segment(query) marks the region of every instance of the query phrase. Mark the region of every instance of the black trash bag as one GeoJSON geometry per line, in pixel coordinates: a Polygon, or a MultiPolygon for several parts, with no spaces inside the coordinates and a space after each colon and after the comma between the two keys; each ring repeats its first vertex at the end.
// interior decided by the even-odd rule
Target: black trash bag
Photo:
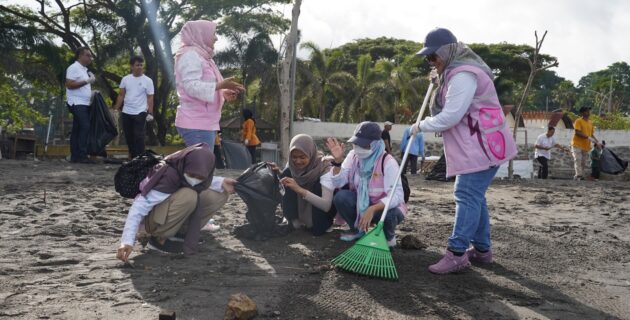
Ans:
{"type": "Polygon", "coordinates": [[[100,92],[95,92],[89,111],[90,121],[90,127],[87,140],[88,140],[88,154],[93,155],[100,155],[104,153],[105,148],[118,134],[116,124],[100,92]]]}
{"type": "Polygon", "coordinates": [[[114,179],[115,190],[122,196],[126,198],[135,198],[140,192],[140,184],[148,174],[150,170],[164,158],[163,156],[157,154],[151,150],[146,150],[145,152],[129,161],[123,163],[116,172],[114,179]]]}
{"type": "Polygon", "coordinates": [[[604,148],[601,155],[600,166],[601,171],[606,173],[615,175],[618,174],[623,173],[626,169],[628,165],[628,161],[620,159],[617,155],[607,148],[604,148]]]}
{"type": "Polygon", "coordinates": [[[238,237],[260,240],[287,234],[290,230],[288,225],[282,223],[283,219],[275,214],[277,206],[281,201],[282,197],[278,175],[273,171],[268,163],[261,162],[251,166],[242,174],[237,179],[235,190],[246,204],[248,209],[246,215],[249,224],[238,226],[234,229],[234,234],[238,237]]]}
{"type": "Polygon", "coordinates": [[[446,175],[446,170],[447,166],[446,163],[445,156],[443,153],[440,158],[426,177],[425,179],[428,180],[433,180],[445,182],[454,180],[454,177],[447,178],[446,175]]]}

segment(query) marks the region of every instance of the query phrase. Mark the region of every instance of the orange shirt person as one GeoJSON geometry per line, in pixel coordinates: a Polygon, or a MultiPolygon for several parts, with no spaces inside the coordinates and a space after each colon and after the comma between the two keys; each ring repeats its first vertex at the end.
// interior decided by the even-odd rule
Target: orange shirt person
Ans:
{"type": "Polygon", "coordinates": [[[248,109],[243,109],[243,115],[244,121],[242,125],[241,135],[241,139],[244,144],[250,153],[252,161],[252,164],[257,162],[256,159],[256,148],[260,143],[260,141],[256,134],[255,120],[253,116],[253,112],[248,109]]]}

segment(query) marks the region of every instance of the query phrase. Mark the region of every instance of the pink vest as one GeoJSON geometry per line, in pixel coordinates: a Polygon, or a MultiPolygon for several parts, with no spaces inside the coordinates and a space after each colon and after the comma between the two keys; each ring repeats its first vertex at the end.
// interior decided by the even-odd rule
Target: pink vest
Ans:
{"type": "MultiPolygon", "coordinates": [[[[222,95],[220,91],[215,91],[213,102],[207,102],[188,95],[184,88],[181,78],[176,65],[175,70],[177,92],[179,97],[180,106],[178,106],[175,121],[175,125],[180,128],[215,131],[220,129],[220,125],[221,111],[223,103],[222,95]]],[[[214,73],[207,60],[200,57],[198,58],[202,63],[202,80],[216,82],[217,78],[214,73]]]]}
{"type": "MultiPolygon", "coordinates": [[[[370,205],[372,205],[387,197],[387,193],[384,184],[384,179],[383,156],[389,155],[385,160],[388,161],[396,160],[391,156],[384,152],[383,155],[377,159],[373,169],[372,177],[368,184],[368,192],[370,200],[370,205]]],[[[351,170],[349,174],[349,189],[356,192],[355,175],[359,175],[358,164],[359,164],[358,157],[354,156],[354,162],[351,170]]],[[[397,207],[405,216],[407,212],[407,205],[403,202],[397,207]]],[[[357,219],[359,218],[357,214],[357,219]]]]}
{"type": "MultiPolygon", "coordinates": [[[[500,165],[515,157],[517,153],[516,146],[502,109],[493,83],[489,76],[479,68],[472,66],[461,66],[455,68],[448,73],[442,88],[448,88],[449,81],[457,73],[466,71],[475,74],[477,81],[477,88],[470,106],[467,112],[459,123],[442,133],[447,167],[447,176],[452,176],[482,171],[494,166],[500,165]]],[[[446,90],[441,90],[438,97],[444,106],[446,90]]]]}

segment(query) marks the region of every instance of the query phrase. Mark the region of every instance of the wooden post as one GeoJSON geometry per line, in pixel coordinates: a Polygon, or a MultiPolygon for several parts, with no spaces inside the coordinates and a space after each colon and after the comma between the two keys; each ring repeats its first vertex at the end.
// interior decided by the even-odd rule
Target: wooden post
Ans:
{"type": "Polygon", "coordinates": [[[296,0],[292,10],[292,20],[289,34],[286,40],[286,46],[285,55],[279,66],[280,72],[279,77],[280,99],[280,132],[281,164],[287,163],[289,145],[291,138],[290,128],[292,120],[291,104],[292,95],[291,70],[296,52],[296,46],[298,38],[298,30],[297,25],[300,12],[301,0],[296,0]]]}

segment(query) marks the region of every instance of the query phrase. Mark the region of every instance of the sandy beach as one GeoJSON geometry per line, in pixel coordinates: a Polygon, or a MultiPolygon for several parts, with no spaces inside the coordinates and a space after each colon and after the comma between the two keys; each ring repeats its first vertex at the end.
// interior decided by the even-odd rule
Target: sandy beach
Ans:
{"type": "MultiPolygon", "coordinates": [[[[205,241],[197,255],[192,257],[172,256],[146,252],[137,244],[128,266],[114,258],[131,200],[122,198],[114,191],[113,180],[117,165],[71,164],[61,160],[35,161],[1,160],[0,168],[0,319],[156,319],[161,309],[175,309],[178,319],[222,319],[229,295],[243,292],[257,303],[261,319],[630,319],[630,186],[629,182],[552,180],[495,181],[487,192],[496,262],[488,266],[475,266],[458,274],[439,276],[427,272],[427,266],[439,259],[451,230],[454,212],[451,183],[426,181],[420,176],[409,176],[411,188],[410,213],[398,230],[398,236],[415,235],[426,248],[417,250],[396,249],[392,254],[401,279],[395,282],[363,277],[330,268],[330,260],[350,246],[338,240],[340,229],[317,239],[302,229],[285,236],[260,242],[235,238],[230,232],[232,228],[245,222],[246,206],[236,194],[214,218],[222,227],[218,232],[201,234],[205,241]]],[[[232,170],[217,170],[216,175],[237,177],[241,172],[232,170]]]]}

